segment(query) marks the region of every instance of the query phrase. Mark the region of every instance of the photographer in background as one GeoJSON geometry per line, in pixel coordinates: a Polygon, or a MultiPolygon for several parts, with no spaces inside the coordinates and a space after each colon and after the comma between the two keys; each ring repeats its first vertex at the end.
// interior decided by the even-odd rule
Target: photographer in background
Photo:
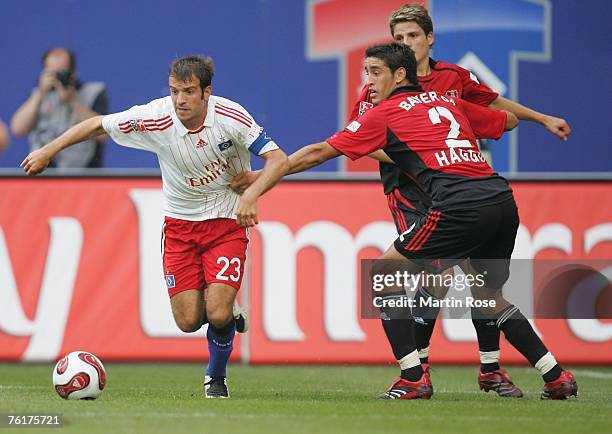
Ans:
{"type": "Polygon", "coordinates": [[[10,139],[8,130],[1,118],[0,121],[0,152],[4,151],[8,145],[10,139]]]}
{"type": "MultiPolygon", "coordinates": [[[[38,82],[38,87],[33,90],[30,96],[12,117],[10,127],[15,136],[19,137],[29,134],[30,152],[39,148],[60,135],[72,126],[86,119],[99,115],[108,114],[108,98],[103,82],[80,82],[76,73],[76,61],[74,53],[65,47],[50,48],[42,57],[42,69],[38,82]]],[[[51,167],[62,168],[92,168],[101,167],[105,136],[100,138],[83,141],[58,155],[51,164],[51,167]]]]}

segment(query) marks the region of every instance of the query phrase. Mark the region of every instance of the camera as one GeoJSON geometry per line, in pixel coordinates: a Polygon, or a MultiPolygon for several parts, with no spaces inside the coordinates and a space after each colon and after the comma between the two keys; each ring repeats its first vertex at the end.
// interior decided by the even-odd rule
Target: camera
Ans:
{"type": "Polygon", "coordinates": [[[71,71],[67,70],[61,70],[56,72],[56,77],[63,87],[67,87],[73,84],[73,76],[71,71]]]}

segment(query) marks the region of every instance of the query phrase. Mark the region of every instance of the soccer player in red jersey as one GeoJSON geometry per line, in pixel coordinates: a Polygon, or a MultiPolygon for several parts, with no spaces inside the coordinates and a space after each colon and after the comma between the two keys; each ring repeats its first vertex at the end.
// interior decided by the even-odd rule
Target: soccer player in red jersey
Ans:
{"type": "MultiPolygon", "coordinates": [[[[416,55],[418,82],[424,90],[433,90],[456,99],[460,98],[482,106],[496,107],[513,113],[520,119],[537,122],[562,139],[567,139],[570,129],[565,120],[543,114],[501,97],[479,81],[472,73],[456,65],[435,61],[429,57],[434,42],[433,23],[426,9],[419,4],[407,4],[392,13],[389,19],[391,34],[395,40],[411,47],[416,55]]],[[[399,235],[413,227],[414,223],[427,214],[432,199],[405,172],[394,165],[380,162],[380,174],[389,207],[399,235]]],[[[478,378],[480,388],[486,391],[493,390],[503,397],[522,397],[522,392],[513,383],[509,376],[499,365],[499,328],[486,318],[481,318],[479,312],[472,309],[473,322],[478,336],[481,363],[478,378]]],[[[418,302],[413,311],[416,321],[415,328],[416,342],[422,364],[428,370],[429,342],[439,310],[436,306],[424,308],[418,302]]],[[[350,117],[351,122],[374,106],[370,86],[366,83],[350,117]]],[[[442,299],[449,288],[445,287],[420,288],[415,297],[417,301],[433,297],[442,299]]],[[[239,190],[250,184],[257,177],[250,174],[241,174],[231,184],[239,190]]],[[[545,376],[545,380],[553,378],[547,371],[552,365],[534,362],[535,366],[539,368],[545,376]]],[[[452,274],[452,269],[445,272],[452,274]]]]}
{"type": "Polygon", "coordinates": [[[210,356],[204,383],[205,398],[230,398],[226,380],[226,366],[232,351],[235,332],[245,332],[247,327],[245,313],[235,307],[235,298],[241,284],[248,241],[248,227],[257,224],[257,199],[266,190],[272,187],[282,176],[287,166],[287,157],[243,107],[232,101],[212,94],[211,84],[214,71],[211,58],[188,56],[173,61],[167,77],[171,95],[114,114],[93,117],[76,125],[43,147],[29,154],[21,164],[28,175],[35,175],[45,170],[52,158],[63,149],[85,139],[108,133],[118,144],[152,152],[157,155],[162,173],[165,218],[162,236],[162,253],[165,278],[173,315],[177,325],[183,332],[196,332],[205,322],[209,324],[207,335],[210,356]],[[239,171],[250,170],[250,154],[260,156],[265,162],[261,177],[239,197],[228,185],[239,171]]]}
{"type": "MultiPolygon", "coordinates": [[[[532,364],[542,372],[546,383],[541,398],[560,399],[577,393],[576,383],[571,373],[561,368],[518,309],[501,297],[501,289],[509,274],[509,263],[519,222],[518,214],[511,190],[506,180],[491,170],[476,145],[476,137],[499,138],[504,130],[515,127],[519,120],[511,113],[490,110],[435,91],[424,92],[418,84],[415,54],[406,46],[399,44],[387,44],[368,48],[366,52],[366,68],[371,99],[376,108],[369,110],[339,133],[320,143],[307,146],[290,156],[291,173],[301,172],[342,154],[355,159],[383,149],[393,162],[419,184],[431,201],[430,209],[409,230],[402,233],[380,259],[408,260],[410,272],[417,273],[424,269],[437,273],[468,257],[473,271],[486,276],[484,288],[496,297],[496,307],[482,310],[532,364]],[[444,259],[435,265],[434,258],[458,258],[454,260],[444,259]]],[[[414,321],[402,318],[402,312],[396,308],[383,306],[381,310],[382,324],[401,369],[401,375],[381,397],[385,399],[404,399],[429,398],[433,392],[429,377],[422,369],[414,338],[414,321]]],[[[391,300],[403,293],[403,288],[395,287],[383,297],[391,300]]],[[[385,262],[379,262],[372,274],[384,274],[385,262]]]]}
{"type": "MultiPolygon", "coordinates": [[[[406,4],[391,14],[389,24],[392,37],[398,42],[408,45],[416,54],[418,82],[424,90],[431,90],[480,105],[505,110],[514,114],[520,119],[539,123],[552,133],[565,141],[571,131],[566,120],[543,114],[502,97],[482,83],[469,71],[457,65],[433,60],[429,55],[434,43],[433,23],[426,8],[418,4],[406,4]]],[[[420,187],[401,170],[397,166],[380,162],[381,180],[398,233],[402,232],[427,212],[431,202],[420,187]]],[[[481,317],[476,310],[472,308],[472,320],[477,333],[481,362],[478,379],[480,388],[485,391],[494,390],[502,397],[522,397],[522,392],[513,383],[506,371],[499,367],[499,329],[490,321],[481,317]]],[[[415,334],[421,360],[425,367],[429,366],[429,343],[435,324],[439,309],[434,307],[422,308],[417,303],[417,308],[412,311],[416,319],[415,334]]],[[[373,106],[369,86],[365,85],[351,114],[350,120],[356,119],[373,106]]],[[[417,301],[429,298],[444,298],[448,288],[444,287],[420,288],[415,297],[417,301]]],[[[452,274],[452,270],[448,270],[446,274],[452,274]]]]}

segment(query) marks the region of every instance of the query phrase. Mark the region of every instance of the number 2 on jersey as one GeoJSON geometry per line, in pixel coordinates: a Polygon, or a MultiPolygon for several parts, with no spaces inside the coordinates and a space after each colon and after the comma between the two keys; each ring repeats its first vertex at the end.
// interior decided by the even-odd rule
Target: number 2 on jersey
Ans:
{"type": "Polygon", "coordinates": [[[441,117],[447,119],[450,123],[450,129],[445,142],[449,148],[468,148],[472,146],[470,141],[466,139],[461,140],[457,140],[460,130],[460,125],[456,120],[452,113],[445,107],[437,106],[430,109],[428,113],[431,122],[435,125],[442,122],[441,117]]]}
{"type": "Polygon", "coordinates": [[[217,264],[223,263],[222,269],[217,273],[216,278],[225,281],[230,280],[234,282],[238,282],[240,278],[240,259],[235,257],[230,260],[226,257],[222,256],[217,259],[217,264]],[[224,275],[230,266],[231,265],[235,265],[234,270],[233,268],[234,273],[228,276],[224,275]]]}

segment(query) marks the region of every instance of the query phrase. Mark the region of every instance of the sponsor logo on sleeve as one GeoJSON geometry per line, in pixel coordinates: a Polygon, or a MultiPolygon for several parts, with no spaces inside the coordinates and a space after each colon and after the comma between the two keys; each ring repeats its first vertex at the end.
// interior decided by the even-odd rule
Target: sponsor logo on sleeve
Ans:
{"type": "Polygon", "coordinates": [[[355,121],[352,122],[346,126],[346,129],[353,133],[356,133],[359,128],[361,128],[361,124],[359,122],[355,121]]]}
{"type": "Polygon", "coordinates": [[[357,121],[352,121],[346,128],[346,129],[354,133],[361,127],[361,124],[357,121]]]}
{"type": "Polygon", "coordinates": [[[271,140],[271,137],[266,133],[268,132],[264,132],[264,141],[266,141],[266,142],[271,140]]]}
{"type": "Polygon", "coordinates": [[[131,127],[134,132],[142,132],[146,130],[146,128],[143,119],[137,119],[135,120],[130,120],[129,122],[131,127]]]}

